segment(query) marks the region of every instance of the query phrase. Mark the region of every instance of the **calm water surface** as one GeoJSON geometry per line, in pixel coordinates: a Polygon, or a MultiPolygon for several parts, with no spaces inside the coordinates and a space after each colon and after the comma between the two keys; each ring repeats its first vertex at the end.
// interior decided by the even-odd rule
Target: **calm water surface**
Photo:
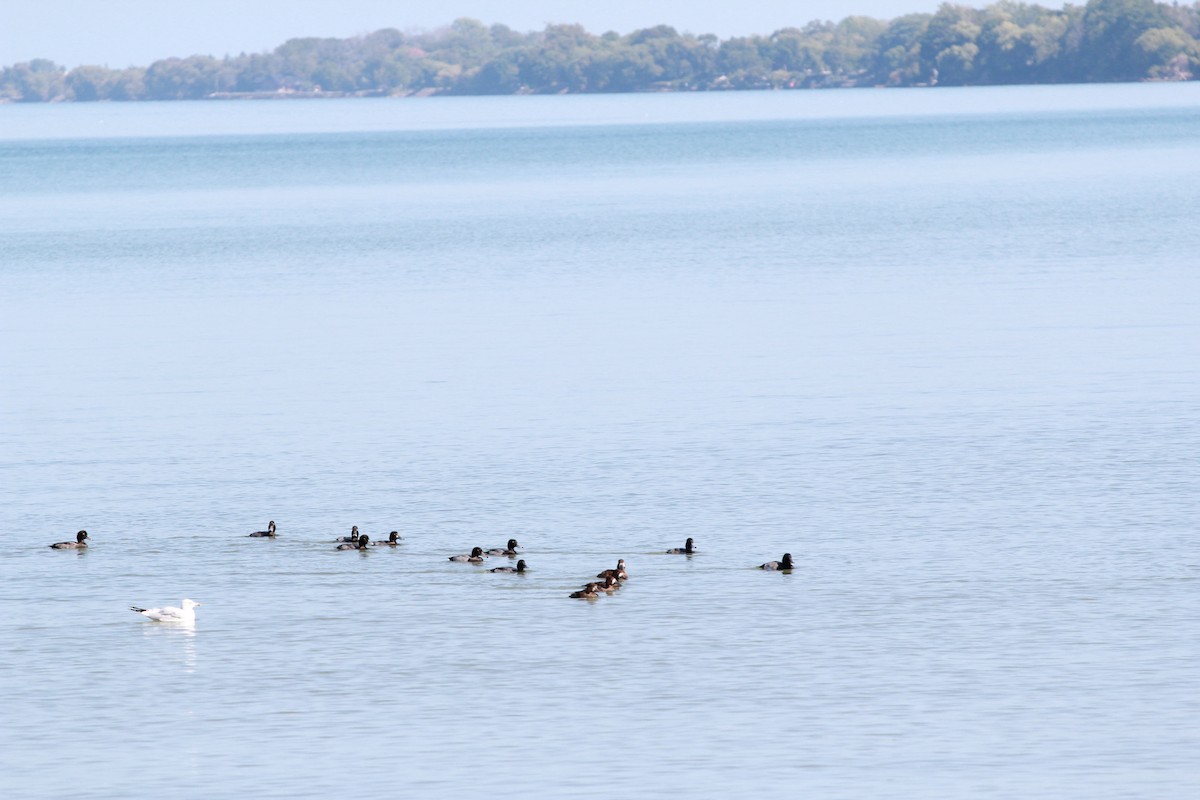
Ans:
{"type": "Polygon", "coordinates": [[[1200,790],[1197,492],[1200,487],[1200,224],[1200,87],[1188,85],[645,97],[0,107],[0,785],[9,797],[551,797],[603,791],[634,797],[1181,798],[1200,790]],[[445,557],[516,537],[530,573],[499,576],[445,557]],[[617,595],[583,603],[565,595],[624,556],[632,577],[617,595]],[[193,628],[149,624],[126,606],[176,604],[185,596],[203,602],[193,628]],[[333,550],[353,524],[377,538],[399,529],[405,544],[364,554],[333,550]],[[92,535],[86,553],[48,550],[83,527],[92,535]],[[792,575],[752,569],[788,551],[799,563],[792,575]],[[691,557],[661,555],[691,535],[701,551],[691,557]],[[276,541],[244,536],[276,520],[276,541]]]}

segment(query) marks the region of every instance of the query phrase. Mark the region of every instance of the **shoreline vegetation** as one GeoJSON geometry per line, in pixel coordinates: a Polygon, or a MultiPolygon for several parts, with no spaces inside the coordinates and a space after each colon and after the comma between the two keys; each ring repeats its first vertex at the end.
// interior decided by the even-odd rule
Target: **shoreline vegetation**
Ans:
{"type": "Polygon", "coordinates": [[[57,102],[595,93],[1077,83],[1132,81],[1179,81],[1200,79],[1200,4],[1159,3],[1152,0],[1093,0],[1055,10],[1032,4],[1003,0],[980,9],[944,2],[935,13],[910,14],[887,21],[861,16],[784,28],[769,35],[720,39],[712,34],[692,35],[662,24],[623,35],[613,32],[594,35],[579,25],[549,25],[541,32],[519,33],[503,25],[463,18],[432,32],[406,33],[389,28],[353,38],[302,38],[289,41],[270,52],[217,58],[203,55],[159,60],[146,67],[119,69],[84,64],[69,70],[43,58],[0,68],[0,102],[57,102]]]}

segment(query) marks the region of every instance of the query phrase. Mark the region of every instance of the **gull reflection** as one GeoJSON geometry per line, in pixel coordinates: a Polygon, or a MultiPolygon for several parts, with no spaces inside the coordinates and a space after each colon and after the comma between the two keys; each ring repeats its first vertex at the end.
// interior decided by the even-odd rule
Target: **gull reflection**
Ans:
{"type": "Polygon", "coordinates": [[[197,663],[196,638],[197,625],[195,621],[173,623],[168,625],[150,624],[142,626],[143,634],[147,639],[166,639],[175,638],[179,640],[182,651],[182,662],[185,672],[190,673],[195,672],[197,663]]]}

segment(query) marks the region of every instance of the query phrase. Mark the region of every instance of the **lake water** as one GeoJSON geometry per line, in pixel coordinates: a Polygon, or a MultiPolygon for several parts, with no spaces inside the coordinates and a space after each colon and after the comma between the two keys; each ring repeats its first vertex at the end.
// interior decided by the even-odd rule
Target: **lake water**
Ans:
{"type": "Polygon", "coordinates": [[[1012,798],[1181,798],[1200,791],[1200,558],[1196,547],[1200,502],[1200,84],[1185,85],[388,101],[0,106],[0,793],[7,797],[558,797],[603,791],[629,797],[1012,798]],[[446,556],[519,538],[530,573],[501,576],[446,556]],[[566,595],[621,556],[630,566],[625,589],[590,603],[566,595]],[[126,607],[202,602],[194,627],[151,624],[126,607]],[[404,544],[363,554],[333,549],[354,524],[375,538],[399,529],[404,544]],[[84,527],[92,537],[85,553],[47,549],[84,527]],[[787,551],[798,561],[791,575],[753,569],[787,551]],[[690,557],[661,554],[691,536],[700,552],[690,557]],[[245,538],[272,519],[278,540],[245,538]]]}

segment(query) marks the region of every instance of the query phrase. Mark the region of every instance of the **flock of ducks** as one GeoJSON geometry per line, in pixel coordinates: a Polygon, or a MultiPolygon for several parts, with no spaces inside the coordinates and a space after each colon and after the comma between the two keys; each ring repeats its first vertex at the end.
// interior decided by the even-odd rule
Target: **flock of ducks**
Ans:
{"type": "MultiPolygon", "coordinates": [[[[603,570],[595,576],[598,580],[588,582],[580,589],[570,594],[570,598],[593,600],[604,594],[612,595],[629,578],[625,560],[621,557],[614,568],[603,570]]],[[[170,606],[150,609],[132,606],[131,610],[157,622],[195,622],[194,608],[201,604],[185,598],[179,608],[170,606]]],[[[336,551],[355,550],[364,551],[370,547],[396,547],[403,539],[397,531],[391,531],[387,539],[371,542],[369,535],[360,533],[357,526],[352,526],[351,534],[335,540],[336,551]]],[[[485,550],[480,546],[473,547],[470,553],[450,556],[449,562],[481,564],[490,556],[517,557],[519,544],[516,539],[509,539],[506,546],[485,550]]],[[[80,529],[75,540],[50,544],[50,548],[59,550],[88,548],[88,532],[80,529]]],[[[785,553],[780,560],[763,563],[757,568],[768,571],[791,571],[794,567],[791,553],[785,553]]],[[[520,558],[514,567],[508,566],[489,569],[493,573],[524,574],[527,570],[526,560],[520,558]]],[[[666,554],[691,555],[696,552],[693,538],[688,537],[683,547],[665,550],[666,554]]],[[[272,519],[265,530],[248,533],[249,538],[277,538],[276,524],[272,519]]]]}
{"type": "Polygon", "coordinates": [[[570,594],[569,597],[579,599],[596,599],[601,592],[611,595],[615,591],[621,587],[622,582],[628,579],[628,574],[625,567],[625,559],[619,559],[615,568],[599,572],[596,577],[603,579],[601,583],[589,582],[581,589],[570,594]]]}

